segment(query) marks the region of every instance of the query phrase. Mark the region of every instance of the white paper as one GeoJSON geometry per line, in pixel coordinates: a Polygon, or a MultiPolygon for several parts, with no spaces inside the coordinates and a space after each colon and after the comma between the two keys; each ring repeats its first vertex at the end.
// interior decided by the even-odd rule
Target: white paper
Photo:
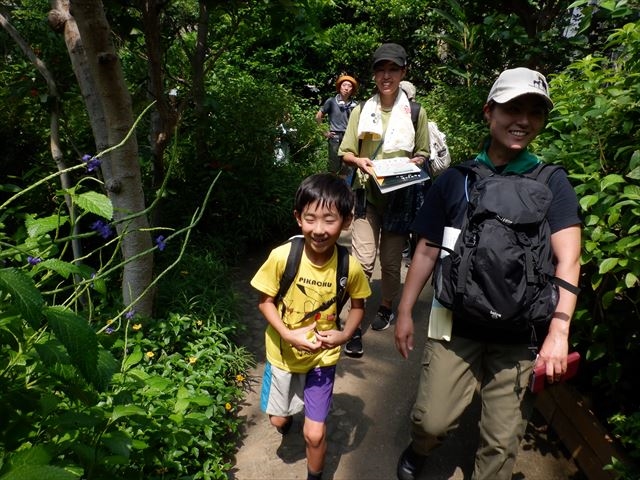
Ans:
{"type": "MultiPolygon", "coordinates": [[[[452,328],[452,311],[442,306],[434,296],[432,302],[428,325],[428,330],[427,334],[429,338],[440,340],[450,341],[452,328]]],[[[451,227],[445,227],[443,235],[442,245],[448,248],[453,249],[461,230],[451,227]]],[[[450,254],[445,250],[441,248],[440,257],[442,258],[450,254]]]]}
{"type": "Polygon", "coordinates": [[[373,160],[375,174],[379,177],[383,177],[399,175],[410,173],[416,173],[420,172],[420,167],[410,161],[409,157],[393,157],[395,158],[373,160]]]}

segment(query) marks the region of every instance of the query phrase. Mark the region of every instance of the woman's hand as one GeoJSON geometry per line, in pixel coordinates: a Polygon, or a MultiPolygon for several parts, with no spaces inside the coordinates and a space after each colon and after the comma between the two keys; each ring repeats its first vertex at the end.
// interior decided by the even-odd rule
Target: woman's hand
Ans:
{"type": "Polygon", "coordinates": [[[426,161],[426,157],[419,155],[420,156],[416,156],[410,159],[410,162],[420,167],[422,167],[425,165],[426,161]]]}
{"type": "Polygon", "coordinates": [[[365,173],[372,175],[374,174],[374,168],[373,162],[371,159],[364,157],[356,157],[354,160],[355,165],[361,170],[365,173]]]}

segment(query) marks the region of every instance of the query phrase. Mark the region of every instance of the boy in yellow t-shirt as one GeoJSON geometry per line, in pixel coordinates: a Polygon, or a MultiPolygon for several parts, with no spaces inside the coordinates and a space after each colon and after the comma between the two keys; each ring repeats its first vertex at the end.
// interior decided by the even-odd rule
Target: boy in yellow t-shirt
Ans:
{"type": "Polygon", "coordinates": [[[364,300],[372,293],[368,281],[358,261],[350,255],[346,291],[351,299],[351,306],[343,328],[339,330],[337,303],[330,300],[335,299],[338,256],[336,244],[341,232],[350,226],[354,204],[353,193],[341,177],[330,173],[311,175],[301,183],[295,195],[294,215],[304,237],[304,250],[296,278],[280,304],[275,300],[291,246],[291,241],[274,249],[250,282],[261,293],[259,309],[269,324],[265,336],[267,362],[263,379],[260,408],[269,415],[270,422],[283,434],[289,430],[293,415],[304,410],[305,416],[303,431],[306,443],[308,480],[320,480],[326,451],[326,421],[331,403],[337,363],[342,345],[349,340],[359,326],[364,316],[364,300]],[[325,301],[331,305],[307,320],[301,320],[325,301]]]}

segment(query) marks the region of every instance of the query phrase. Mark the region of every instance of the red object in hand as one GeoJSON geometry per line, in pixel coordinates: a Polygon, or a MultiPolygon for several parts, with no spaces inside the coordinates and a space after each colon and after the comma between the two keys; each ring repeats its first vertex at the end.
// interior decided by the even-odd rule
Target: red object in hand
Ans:
{"type": "MultiPolygon", "coordinates": [[[[546,378],[546,366],[544,363],[534,367],[530,380],[529,388],[534,393],[538,393],[544,389],[547,383],[546,378]]],[[[575,376],[577,373],[580,361],[580,356],[579,352],[570,352],[567,357],[567,369],[565,373],[559,381],[562,382],[575,376]]]]}

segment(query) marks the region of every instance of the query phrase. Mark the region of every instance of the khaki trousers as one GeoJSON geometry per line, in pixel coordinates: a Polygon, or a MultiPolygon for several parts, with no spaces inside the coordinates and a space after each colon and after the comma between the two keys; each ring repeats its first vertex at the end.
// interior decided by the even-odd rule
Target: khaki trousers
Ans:
{"type": "Polygon", "coordinates": [[[505,345],[483,343],[459,337],[448,342],[428,339],[424,351],[422,368],[417,397],[411,413],[413,449],[418,453],[425,455],[442,443],[447,434],[457,426],[459,418],[470,403],[479,384],[482,407],[480,422],[480,441],[476,453],[473,480],[510,480],[519,446],[532,410],[534,396],[528,391],[528,381],[533,363],[532,355],[527,345],[505,345]]]}
{"type": "Polygon", "coordinates": [[[401,275],[402,255],[408,235],[387,232],[382,230],[382,214],[368,203],[365,218],[355,218],[352,224],[352,253],[362,266],[367,276],[371,278],[375,264],[378,248],[380,253],[381,281],[381,292],[382,300],[392,303],[398,296],[401,284],[401,275]]]}

